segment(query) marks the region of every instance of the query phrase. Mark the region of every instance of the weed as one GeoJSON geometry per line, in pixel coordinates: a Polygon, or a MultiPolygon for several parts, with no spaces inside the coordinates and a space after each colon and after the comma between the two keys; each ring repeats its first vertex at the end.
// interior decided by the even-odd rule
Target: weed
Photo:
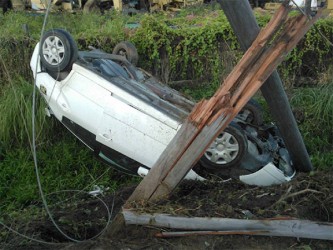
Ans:
{"type": "MultiPolygon", "coordinates": [[[[0,96],[0,140],[7,145],[14,145],[27,146],[31,144],[32,119],[31,121],[32,113],[32,91],[33,87],[32,84],[20,78],[16,78],[9,84],[4,86],[0,96]]],[[[36,120],[37,138],[37,143],[41,142],[43,137],[45,138],[46,134],[52,129],[52,123],[45,120],[45,114],[44,110],[46,106],[41,98],[37,98],[36,120]],[[41,133],[41,132],[43,128],[48,128],[41,133]]]]}
{"type": "Polygon", "coordinates": [[[333,156],[333,135],[332,131],[333,125],[333,81],[332,81],[322,86],[314,88],[302,88],[294,89],[291,100],[293,107],[299,110],[302,114],[302,119],[300,122],[299,126],[304,139],[310,153],[313,157],[317,168],[327,168],[330,164],[329,163],[333,156]]]}

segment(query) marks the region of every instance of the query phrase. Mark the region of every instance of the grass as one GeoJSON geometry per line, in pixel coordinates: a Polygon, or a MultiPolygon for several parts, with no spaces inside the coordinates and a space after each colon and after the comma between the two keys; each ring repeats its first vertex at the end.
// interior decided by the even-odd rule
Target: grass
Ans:
{"type": "Polygon", "coordinates": [[[298,88],[293,90],[292,93],[291,102],[294,108],[300,112],[302,117],[299,121],[299,127],[304,139],[306,145],[311,156],[314,166],[318,169],[325,169],[332,168],[333,150],[333,77],[328,83],[320,87],[306,88],[298,88]]]}
{"type": "MultiPolygon", "coordinates": [[[[11,145],[29,146],[31,142],[32,120],[31,122],[32,112],[32,91],[33,87],[31,83],[20,78],[16,78],[9,84],[3,86],[0,97],[0,141],[1,141],[8,146],[11,145]]],[[[36,101],[37,106],[36,113],[36,119],[37,143],[39,143],[45,138],[45,134],[49,133],[53,126],[51,121],[45,119],[45,114],[44,110],[46,106],[43,100],[38,97],[36,101]],[[42,134],[42,129],[44,130],[42,134]]]]}
{"type": "MultiPolygon", "coordinates": [[[[112,190],[116,189],[120,186],[130,182],[136,182],[138,179],[120,173],[97,160],[93,155],[93,153],[77,140],[67,131],[63,136],[56,141],[48,145],[38,148],[37,153],[42,186],[46,194],[57,192],[63,190],[83,190],[87,192],[92,190],[93,185],[108,187],[112,190]]],[[[0,214],[17,209],[22,209],[27,206],[33,204],[40,204],[40,199],[36,179],[32,154],[29,149],[22,147],[5,151],[0,162],[0,200],[2,201],[0,207],[0,214]]],[[[60,192],[59,197],[55,197],[56,201],[65,194],[60,192]]]]}

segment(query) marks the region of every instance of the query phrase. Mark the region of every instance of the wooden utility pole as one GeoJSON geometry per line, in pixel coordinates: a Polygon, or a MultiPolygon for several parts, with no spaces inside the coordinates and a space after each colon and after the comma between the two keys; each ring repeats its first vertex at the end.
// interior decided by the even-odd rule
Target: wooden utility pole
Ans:
{"type": "MultiPolygon", "coordinates": [[[[290,106],[287,96],[283,88],[282,82],[279,75],[276,70],[272,74],[266,81],[260,89],[270,109],[271,114],[276,122],[282,137],[291,156],[291,158],[296,169],[300,171],[307,172],[311,171],[313,168],[307,151],[290,106]]],[[[219,0],[220,5],[228,19],[231,26],[235,33],[241,47],[245,51],[249,48],[259,33],[260,29],[257,23],[250,5],[247,0],[234,0],[230,1],[223,0],[219,0]]]]}

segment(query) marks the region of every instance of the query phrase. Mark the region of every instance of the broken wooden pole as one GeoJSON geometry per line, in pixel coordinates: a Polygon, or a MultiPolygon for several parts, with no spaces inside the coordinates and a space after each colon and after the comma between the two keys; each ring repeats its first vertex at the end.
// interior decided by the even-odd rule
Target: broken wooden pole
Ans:
{"type": "MultiPolygon", "coordinates": [[[[277,124],[282,137],[290,154],[296,170],[307,172],[311,171],[313,168],[307,151],[293,114],[286,94],[283,88],[282,82],[278,73],[275,70],[262,86],[260,89],[270,109],[272,115],[277,124]]],[[[249,48],[259,33],[260,29],[257,23],[250,5],[248,1],[240,0],[235,0],[229,1],[223,0],[219,0],[220,5],[228,19],[235,33],[241,47],[245,51],[249,48]]]]}

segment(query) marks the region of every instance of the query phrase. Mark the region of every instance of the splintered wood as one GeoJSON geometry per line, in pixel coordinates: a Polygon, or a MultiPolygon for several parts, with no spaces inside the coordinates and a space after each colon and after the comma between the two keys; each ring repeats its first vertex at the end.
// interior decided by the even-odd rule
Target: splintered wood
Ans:
{"type": "Polygon", "coordinates": [[[261,30],[258,36],[241,60],[221,85],[213,97],[208,100],[203,100],[196,105],[174,138],[165,150],[148,174],[138,186],[126,203],[125,207],[129,208],[132,201],[149,201],[163,198],[170,194],[173,190],[200,158],[211,143],[227,126],[237,114],[257,91],[288,53],[299,41],[318,18],[320,13],[310,19],[306,16],[302,15],[290,17],[288,15],[290,9],[289,2],[287,0],[275,14],[265,28],[261,30]]]}

